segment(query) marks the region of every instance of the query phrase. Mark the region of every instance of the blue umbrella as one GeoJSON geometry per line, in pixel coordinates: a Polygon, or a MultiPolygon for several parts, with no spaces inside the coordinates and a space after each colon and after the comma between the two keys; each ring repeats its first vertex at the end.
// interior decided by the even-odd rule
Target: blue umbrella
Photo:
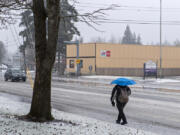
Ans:
{"type": "Polygon", "coordinates": [[[118,78],[114,80],[110,83],[112,84],[116,84],[122,86],[133,85],[137,83],[133,80],[125,78],[118,78]]]}

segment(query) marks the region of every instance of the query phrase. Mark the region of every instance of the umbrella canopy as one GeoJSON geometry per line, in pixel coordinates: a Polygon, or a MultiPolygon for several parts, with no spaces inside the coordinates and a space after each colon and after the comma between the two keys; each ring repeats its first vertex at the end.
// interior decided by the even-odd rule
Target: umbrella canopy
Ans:
{"type": "Polygon", "coordinates": [[[125,78],[118,78],[114,80],[110,83],[112,84],[116,84],[122,86],[133,85],[137,83],[133,80],[125,78]]]}

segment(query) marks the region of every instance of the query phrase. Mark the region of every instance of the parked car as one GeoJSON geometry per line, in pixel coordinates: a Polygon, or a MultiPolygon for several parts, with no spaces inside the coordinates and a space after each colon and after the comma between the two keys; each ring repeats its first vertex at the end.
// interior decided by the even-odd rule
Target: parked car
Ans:
{"type": "Polygon", "coordinates": [[[14,68],[10,69],[7,69],[7,70],[4,75],[4,80],[7,81],[9,80],[14,81],[20,81],[21,80],[25,82],[26,80],[26,76],[25,72],[21,71],[23,70],[17,69],[12,69],[14,68]]]}

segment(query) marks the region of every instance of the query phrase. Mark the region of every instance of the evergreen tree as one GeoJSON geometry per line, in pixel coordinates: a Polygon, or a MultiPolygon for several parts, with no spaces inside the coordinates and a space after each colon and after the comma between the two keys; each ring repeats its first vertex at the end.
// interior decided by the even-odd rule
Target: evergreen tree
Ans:
{"type": "Polygon", "coordinates": [[[175,47],[176,46],[180,46],[180,40],[178,39],[177,38],[174,42],[175,47]]]}
{"type": "Polygon", "coordinates": [[[0,62],[1,64],[4,57],[5,57],[6,51],[5,47],[3,43],[3,42],[0,41],[0,62]]]}
{"type": "Polygon", "coordinates": [[[124,35],[122,39],[122,44],[141,44],[139,45],[143,44],[141,42],[141,38],[139,34],[137,38],[135,31],[132,35],[132,33],[130,29],[129,24],[128,26],[127,24],[126,29],[124,33],[124,35]]]}
{"type": "Polygon", "coordinates": [[[134,41],[132,32],[131,31],[129,25],[128,26],[127,24],[126,29],[124,33],[124,35],[122,39],[122,44],[133,44],[134,41]]]}
{"type": "MultiPolygon", "coordinates": [[[[77,15],[78,17],[78,13],[76,10],[73,6],[69,4],[67,0],[60,0],[60,13],[62,17],[59,23],[59,32],[57,46],[58,57],[58,61],[61,61],[65,63],[58,63],[57,67],[59,72],[62,72],[59,74],[63,74],[64,73],[66,62],[65,64],[66,46],[64,43],[64,41],[70,41],[72,40],[74,35],[80,35],[80,33],[76,27],[75,28],[74,22],[77,22],[78,20],[77,15]]],[[[34,22],[31,10],[27,10],[20,14],[22,15],[20,26],[24,27],[25,29],[20,32],[19,35],[23,37],[25,40],[24,39],[24,43],[20,48],[20,50],[23,54],[23,49],[26,49],[27,47],[32,48],[34,48],[34,22]]],[[[35,56],[31,53],[33,56],[31,57],[35,56]]],[[[32,60],[31,58],[30,60],[32,60]]]]}
{"type": "Polygon", "coordinates": [[[22,37],[23,37],[24,41],[24,42],[23,46],[25,47],[29,46],[27,47],[33,47],[34,39],[34,21],[33,17],[32,12],[31,10],[25,10],[25,11],[21,13],[21,21],[19,25],[20,27],[24,27],[24,30],[20,31],[19,35],[22,37]]]}
{"type": "Polygon", "coordinates": [[[136,33],[134,31],[133,35],[133,39],[132,44],[137,44],[136,33]]]}
{"type": "Polygon", "coordinates": [[[64,44],[64,41],[70,41],[72,40],[74,35],[80,35],[80,33],[76,27],[75,28],[74,22],[78,22],[78,13],[75,8],[71,5],[69,3],[67,0],[60,0],[61,5],[60,6],[60,10],[62,18],[60,21],[59,26],[59,32],[57,45],[58,59],[58,66],[57,64],[58,72],[61,74],[63,74],[65,70],[66,65],[65,61],[66,55],[66,44],[64,44]],[[59,62],[61,61],[62,63],[59,62]]]}
{"type": "Polygon", "coordinates": [[[141,36],[139,35],[138,34],[137,41],[136,43],[140,45],[142,44],[141,40],[141,36]]]}
{"type": "Polygon", "coordinates": [[[19,32],[19,34],[23,39],[23,43],[24,44],[20,45],[19,50],[23,55],[24,61],[24,68],[26,71],[26,65],[28,65],[28,68],[33,69],[34,69],[35,63],[35,53],[34,48],[35,38],[34,21],[33,14],[31,10],[29,9],[25,10],[25,11],[21,13],[21,21],[19,25],[20,27],[24,27],[24,29],[23,30],[19,32]]]}
{"type": "Polygon", "coordinates": [[[60,20],[59,29],[60,33],[59,31],[58,42],[58,46],[60,47],[59,49],[61,54],[65,55],[66,51],[66,44],[65,46],[64,41],[70,41],[72,40],[74,35],[80,35],[80,33],[76,27],[75,28],[74,22],[78,22],[78,13],[75,8],[71,5],[69,4],[67,0],[60,0],[61,2],[60,9],[61,13],[61,17],[62,16],[64,17],[60,20]],[[66,16],[71,16],[69,17],[66,16]]]}

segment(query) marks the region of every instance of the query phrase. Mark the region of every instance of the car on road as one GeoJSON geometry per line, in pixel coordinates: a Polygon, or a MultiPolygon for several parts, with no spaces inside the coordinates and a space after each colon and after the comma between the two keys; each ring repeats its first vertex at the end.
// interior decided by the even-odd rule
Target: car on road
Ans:
{"type": "Polygon", "coordinates": [[[26,80],[26,75],[24,71],[19,69],[15,69],[11,68],[13,69],[7,69],[7,70],[4,75],[4,80],[6,81],[11,80],[12,82],[15,81],[20,81],[21,80],[25,82],[26,80]]]}

